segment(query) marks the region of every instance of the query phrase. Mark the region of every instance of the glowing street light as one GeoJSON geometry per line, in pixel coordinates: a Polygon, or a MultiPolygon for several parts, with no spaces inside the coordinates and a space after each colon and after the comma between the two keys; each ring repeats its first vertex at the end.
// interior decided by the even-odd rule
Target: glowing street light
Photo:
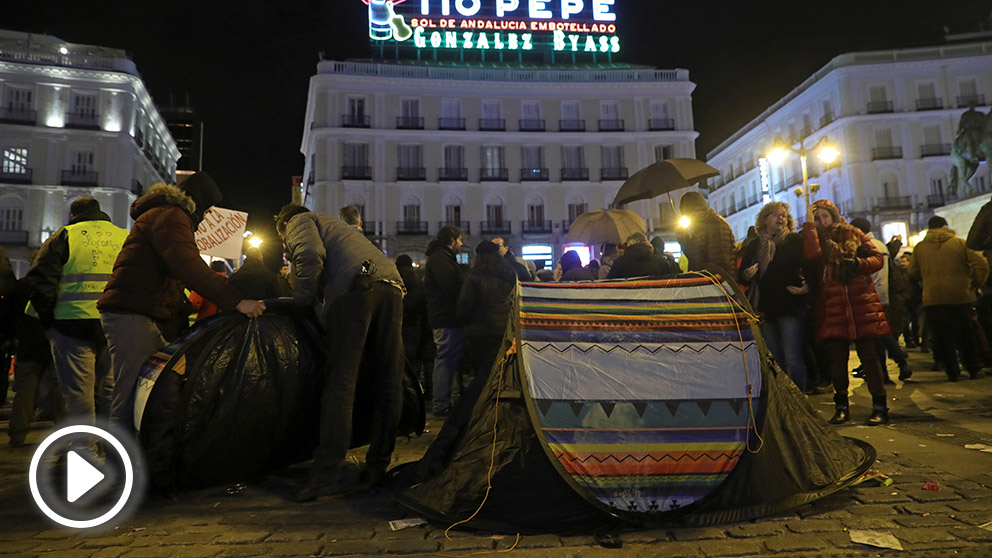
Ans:
{"type": "MultiPolygon", "coordinates": [[[[796,196],[803,195],[805,207],[808,210],[810,204],[809,199],[811,188],[808,179],[807,154],[815,152],[820,160],[826,164],[833,163],[841,154],[839,150],[830,143],[826,136],[822,136],[811,148],[804,148],[802,138],[797,149],[783,141],[780,137],[776,137],[771,150],[766,156],[771,163],[780,164],[788,157],[789,151],[800,156],[803,183],[801,190],[797,187],[796,196]]],[[[819,189],[819,185],[814,185],[814,191],[819,189]]]]}
{"type": "Polygon", "coordinates": [[[263,242],[263,240],[257,236],[253,236],[248,241],[249,245],[253,248],[258,248],[263,242]]]}
{"type": "Polygon", "coordinates": [[[690,220],[688,216],[683,215],[679,220],[678,222],[680,227],[684,228],[688,228],[690,224],[690,220]]]}

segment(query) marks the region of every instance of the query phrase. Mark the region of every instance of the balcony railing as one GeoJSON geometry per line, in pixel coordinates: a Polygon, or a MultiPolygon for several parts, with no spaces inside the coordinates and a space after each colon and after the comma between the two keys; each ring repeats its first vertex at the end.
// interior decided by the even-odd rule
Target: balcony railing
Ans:
{"type": "Polygon", "coordinates": [[[585,131],[585,120],[577,119],[564,119],[559,121],[559,131],[585,131]]]}
{"type": "Polygon", "coordinates": [[[751,207],[760,203],[762,199],[762,197],[757,195],[752,195],[747,198],[747,207],[751,207]]]}
{"type": "Polygon", "coordinates": [[[88,129],[100,129],[99,115],[95,113],[78,113],[70,112],[66,114],[65,127],[69,128],[88,129]]]}
{"type": "Polygon", "coordinates": [[[876,199],[875,207],[881,210],[897,210],[910,209],[913,207],[912,196],[895,196],[893,197],[885,197],[876,199]]]}
{"type": "Polygon", "coordinates": [[[563,222],[562,220],[562,229],[565,234],[569,231],[570,227],[572,221],[568,220],[564,220],[563,222]]]}
{"type": "Polygon", "coordinates": [[[935,208],[944,206],[947,203],[954,200],[954,197],[950,196],[946,194],[931,194],[927,196],[927,208],[935,208]]]}
{"type": "Polygon", "coordinates": [[[144,147],[144,133],[140,129],[136,129],[134,137],[135,143],[140,147],[144,147]]]}
{"type": "Polygon", "coordinates": [[[0,108],[0,122],[6,123],[23,124],[34,124],[37,119],[37,111],[23,108],[0,108]]]}
{"type": "Polygon", "coordinates": [[[625,130],[625,122],[621,119],[600,119],[598,122],[599,131],[617,132],[621,132],[625,130]]]}
{"type": "Polygon", "coordinates": [[[651,118],[648,122],[648,127],[649,131],[670,131],[675,130],[675,123],[674,119],[668,118],[651,118]]]}
{"type": "Polygon", "coordinates": [[[370,128],[370,115],[354,114],[343,114],[341,118],[342,123],[342,127],[357,128],[370,128]]]}
{"type": "Polygon", "coordinates": [[[467,168],[456,168],[440,167],[438,170],[439,180],[446,181],[467,181],[468,177],[467,168]]]}
{"type": "Polygon", "coordinates": [[[605,167],[601,169],[601,180],[626,180],[628,177],[628,169],[625,167],[619,168],[605,167]]]}
{"type": "Polygon", "coordinates": [[[480,181],[508,181],[509,179],[508,168],[480,168],[480,181]]]}
{"type": "Polygon", "coordinates": [[[498,118],[483,118],[479,120],[479,131],[505,131],[506,127],[506,120],[498,118]]]}
{"type": "Polygon", "coordinates": [[[398,116],[396,119],[396,125],[397,129],[424,129],[424,117],[398,116]]]}
{"type": "Polygon", "coordinates": [[[820,128],[824,127],[831,123],[836,119],[833,113],[825,113],[820,119],[820,128]]]}
{"type": "Polygon", "coordinates": [[[542,168],[533,167],[529,168],[521,168],[520,173],[520,181],[544,181],[549,180],[549,173],[547,168],[542,168]]]}
{"type": "Polygon", "coordinates": [[[370,166],[343,166],[341,170],[341,175],[342,179],[359,179],[368,180],[372,178],[372,171],[370,166]]]}
{"type": "Polygon", "coordinates": [[[363,220],[362,226],[363,224],[362,232],[367,236],[380,236],[382,233],[377,233],[379,222],[373,221],[367,221],[363,220]]]}
{"type": "Polygon", "coordinates": [[[0,231],[0,244],[11,246],[16,245],[26,245],[28,240],[28,231],[0,231]]]}
{"type": "Polygon", "coordinates": [[[133,179],[131,182],[131,187],[130,191],[136,196],[139,197],[144,194],[144,187],[139,180],[133,179]]]}
{"type": "Polygon", "coordinates": [[[32,184],[33,170],[32,168],[25,168],[20,172],[0,171],[0,183],[17,184],[32,184]]]}
{"type": "Polygon", "coordinates": [[[61,184],[69,186],[98,186],[98,171],[93,171],[63,170],[61,174],[61,184]]]}
{"type": "Polygon", "coordinates": [[[456,227],[460,229],[465,235],[471,234],[471,226],[469,221],[439,221],[438,223],[439,229],[448,226],[456,227]]]}
{"type": "Polygon", "coordinates": [[[397,232],[398,235],[428,235],[428,222],[424,221],[414,221],[405,220],[396,222],[397,232]]]}
{"type": "Polygon", "coordinates": [[[571,168],[563,167],[561,170],[561,180],[589,180],[589,168],[571,168]]]}
{"type": "Polygon", "coordinates": [[[533,221],[527,220],[521,222],[521,229],[523,234],[550,234],[552,231],[552,221],[533,221]]]}
{"type": "Polygon", "coordinates": [[[519,131],[545,131],[546,127],[545,124],[545,120],[541,119],[520,119],[519,122],[519,131]]]}
{"type": "Polygon", "coordinates": [[[967,108],[973,106],[985,106],[985,99],[983,94],[978,94],[974,95],[957,96],[957,104],[958,108],[967,108]]]}
{"type": "Polygon", "coordinates": [[[903,157],[902,147],[876,147],[872,149],[872,160],[899,159],[903,157]]]}
{"type": "Polygon", "coordinates": [[[805,138],[811,135],[814,131],[813,127],[811,126],[804,126],[799,132],[799,137],[801,138],[805,138]]]}
{"type": "Polygon", "coordinates": [[[465,118],[460,118],[442,117],[438,119],[438,128],[441,130],[466,130],[466,123],[465,118]]]}
{"type": "Polygon", "coordinates": [[[511,234],[511,226],[510,221],[503,220],[501,221],[481,221],[481,234],[485,235],[494,234],[511,234]]]}
{"type": "Polygon", "coordinates": [[[401,167],[396,168],[397,174],[397,180],[418,181],[426,180],[426,167],[401,167]]]}
{"type": "Polygon", "coordinates": [[[950,155],[951,151],[951,145],[945,143],[943,144],[925,144],[920,146],[921,157],[938,156],[943,156],[950,155]]]}
{"type": "Polygon", "coordinates": [[[916,108],[918,111],[935,110],[939,110],[943,108],[943,102],[942,98],[928,98],[922,99],[916,99],[916,108]]]}
{"type": "Polygon", "coordinates": [[[894,112],[893,103],[892,101],[874,101],[867,104],[867,111],[869,114],[888,113],[894,112]]]}

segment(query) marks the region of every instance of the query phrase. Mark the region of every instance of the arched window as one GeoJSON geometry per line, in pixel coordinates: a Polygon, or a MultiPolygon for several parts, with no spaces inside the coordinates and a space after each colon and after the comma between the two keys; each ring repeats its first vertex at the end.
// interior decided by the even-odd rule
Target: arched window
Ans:
{"type": "Polygon", "coordinates": [[[538,196],[532,196],[527,203],[527,214],[528,222],[533,225],[541,225],[544,221],[544,202],[542,198],[538,196]]]}
{"type": "Polygon", "coordinates": [[[461,228],[466,228],[463,226],[462,213],[462,201],[458,196],[450,195],[446,200],[444,205],[445,225],[455,226],[461,228]]]}
{"type": "Polygon", "coordinates": [[[405,222],[410,223],[419,223],[420,219],[420,211],[421,207],[419,198],[413,196],[409,196],[403,206],[403,217],[405,222]]]}
{"type": "Polygon", "coordinates": [[[569,222],[574,221],[578,216],[587,211],[587,205],[584,199],[578,195],[574,195],[570,197],[568,204],[568,216],[569,222]]]}
{"type": "Polygon", "coordinates": [[[886,199],[899,197],[900,194],[899,189],[898,180],[895,174],[891,172],[883,172],[880,176],[880,193],[882,198],[886,199]]]}
{"type": "Polygon", "coordinates": [[[19,197],[11,195],[0,197],[0,231],[6,232],[9,231],[21,231],[25,230],[23,221],[24,203],[19,197]]]}
{"type": "Polygon", "coordinates": [[[501,225],[504,223],[503,200],[497,196],[491,196],[486,203],[486,217],[488,222],[492,225],[501,225]]]}

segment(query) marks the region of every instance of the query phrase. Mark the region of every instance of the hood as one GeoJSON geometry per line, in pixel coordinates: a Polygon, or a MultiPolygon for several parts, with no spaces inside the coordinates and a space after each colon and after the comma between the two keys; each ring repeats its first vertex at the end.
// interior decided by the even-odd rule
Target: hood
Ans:
{"type": "Polygon", "coordinates": [[[945,227],[929,230],[922,242],[937,244],[945,242],[954,237],[956,233],[952,229],[945,227]]]}
{"type": "Polygon", "coordinates": [[[216,183],[207,173],[201,172],[197,172],[185,180],[179,186],[193,201],[195,205],[194,210],[192,214],[194,219],[194,229],[202,219],[206,210],[220,203],[222,199],[222,195],[216,183]]]}
{"type": "Polygon", "coordinates": [[[133,202],[131,207],[130,214],[131,218],[136,220],[144,213],[153,208],[165,205],[171,205],[179,207],[192,217],[195,207],[194,201],[180,188],[162,183],[157,183],[150,188],[146,194],[133,202]]]}
{"type": "Polygon", "coordinates": [[[434,239],[429,244],[426,250],[425,255],[429,257],[435,252],[442,251],[447,252],[450,256],[454,258],[455,256],[454,252],[446,246],[442,244],[440,240],[434,239]]]}
{"type": "Polygon", "coordinates": [[[629,257],[636,260],[646,260],[650,258],[654,255],[654,251],[653,247],[645,244],[637,244],[627,248],[624,253],[624,257],[629,257]]]}
{"type": "Polygon", "coordinates": [[[96,210],[94,211],[87,211],[71,219],[68,224],[71,225],[81,222],[90,221],[111,221],[110,217],[104,212],[100,210],[96,210]]]}

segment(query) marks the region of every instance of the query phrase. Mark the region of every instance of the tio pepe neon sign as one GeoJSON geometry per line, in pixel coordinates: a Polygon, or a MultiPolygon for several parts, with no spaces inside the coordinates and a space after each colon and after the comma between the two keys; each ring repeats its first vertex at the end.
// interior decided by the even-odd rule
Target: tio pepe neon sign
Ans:
{"type": "Polygon", "coordinates": [[[406,0],[361,0],[368,5],[370,38],[376,41],[394,40],[403,44],[410,40],[415,48],[529,51],[540,45],[547,45],[555,51],[595,53],[617,53],[620,49],[620,40],[616,34],[616,14],[612,11],[615,0],[490,0],[484,5],[483,0],[422,0],[399,7],[406,0]]]}

